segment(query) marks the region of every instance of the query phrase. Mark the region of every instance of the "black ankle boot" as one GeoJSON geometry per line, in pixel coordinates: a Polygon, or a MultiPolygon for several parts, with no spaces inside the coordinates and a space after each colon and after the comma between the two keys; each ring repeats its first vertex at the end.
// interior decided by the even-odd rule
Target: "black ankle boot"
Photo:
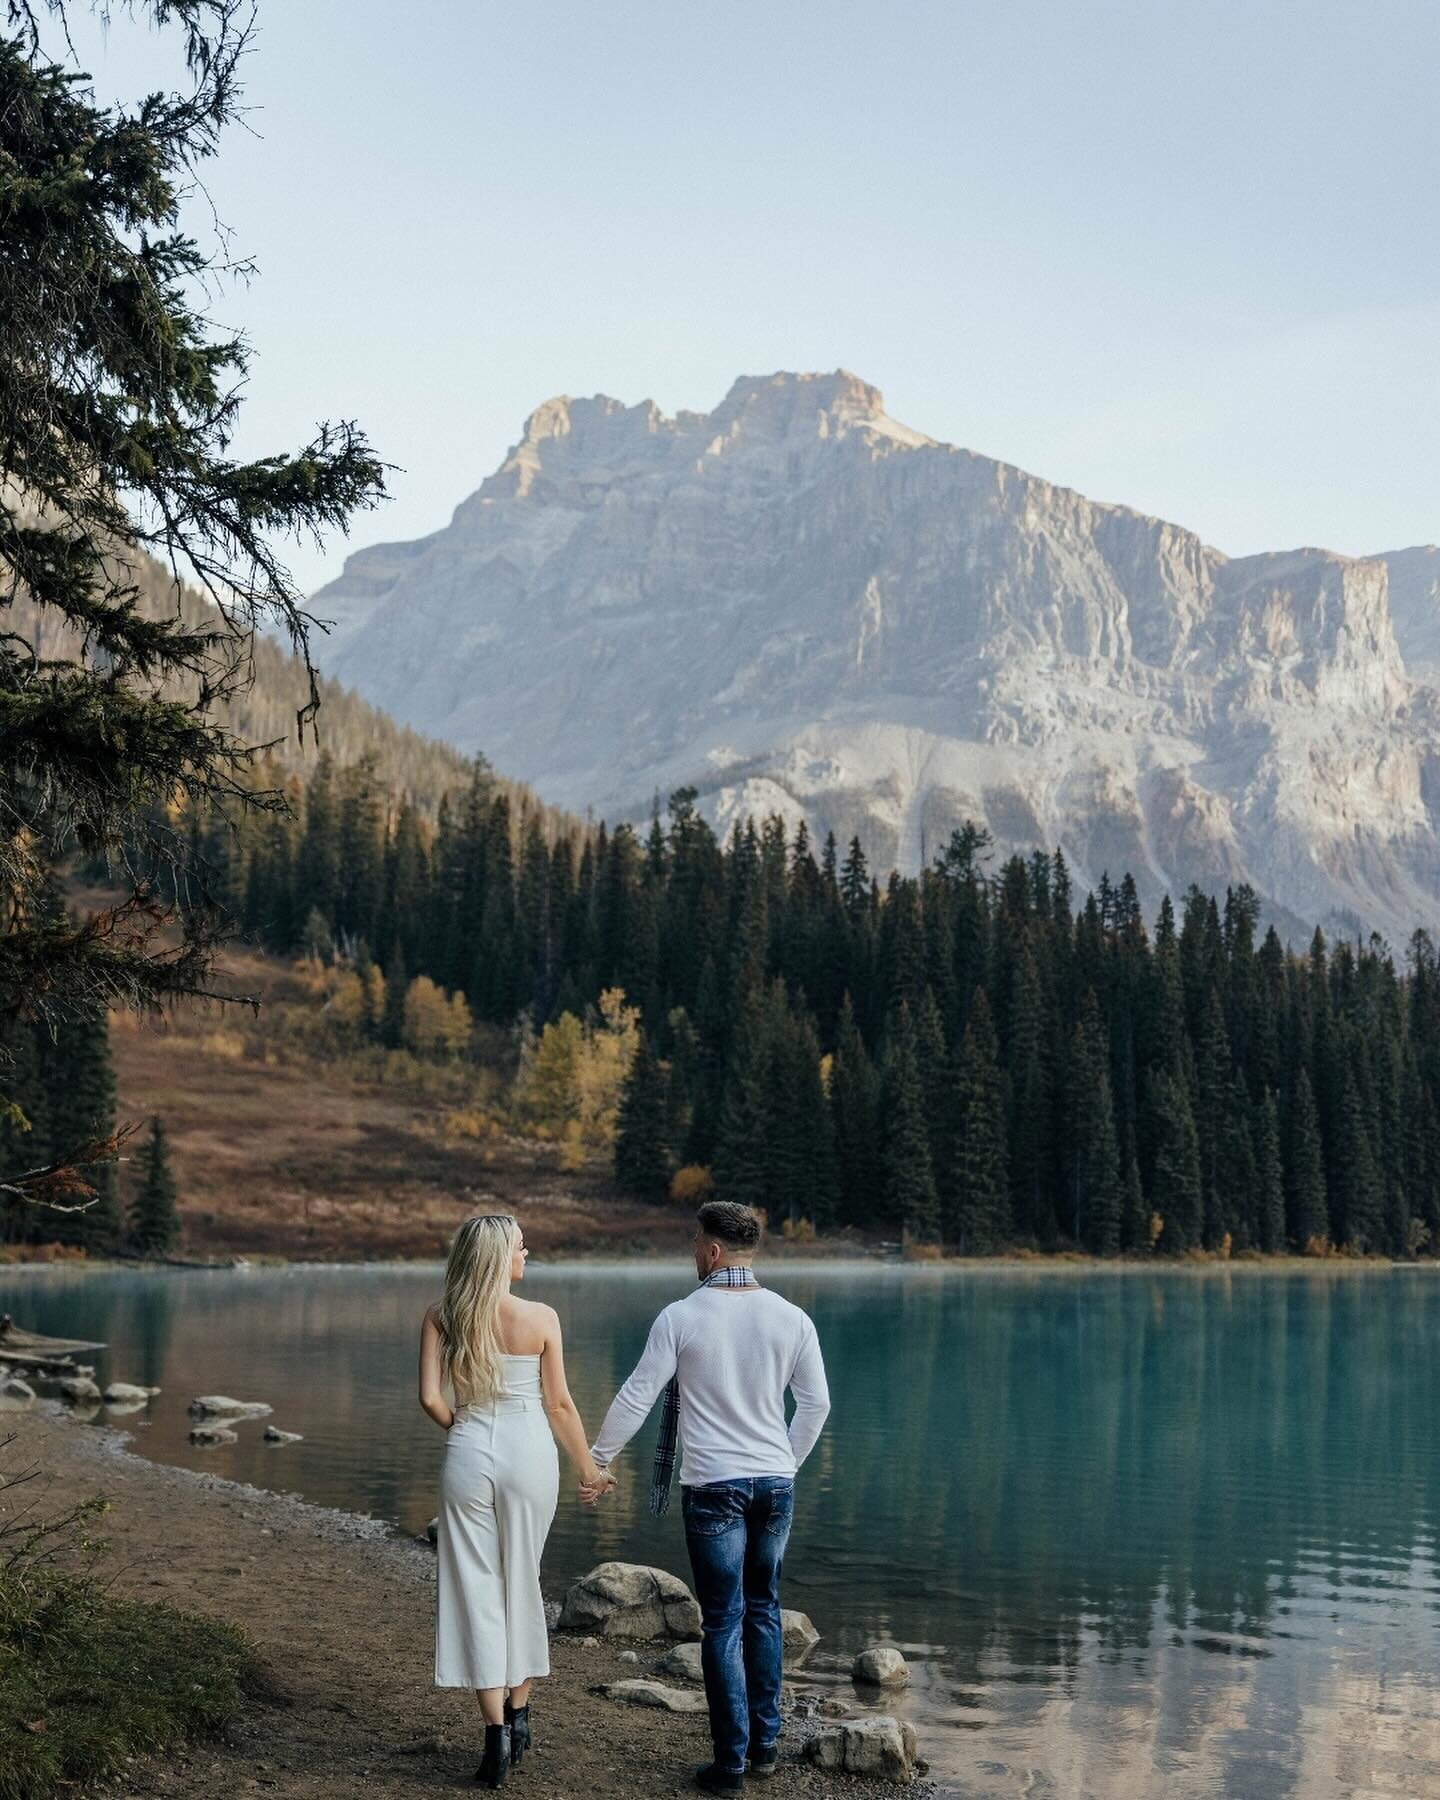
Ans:
{"type": "Polygon", "coordinates": [[[518,1767],[521,1763],[523,1756],[531,1747],[532,1741],[531,1736],[529,1703],[516,1709],[507,1698],[505,1705],[505,1719],[511,1730],[511,1743],[510,1758],[512,1767],[518,1767]]]}
{"type": "Polygon", "coordinates": [[[504,1785],[508,1776],[511,1754],[511,1735],[509,1726],[486,1724],[485,1743],[482,1759],[475,1773],[475,1781],[494,1790],[504,1785]]]}

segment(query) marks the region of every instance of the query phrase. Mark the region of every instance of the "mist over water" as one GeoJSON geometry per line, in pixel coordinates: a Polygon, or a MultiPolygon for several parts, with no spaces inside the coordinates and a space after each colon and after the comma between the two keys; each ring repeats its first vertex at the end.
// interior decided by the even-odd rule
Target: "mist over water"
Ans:
{"type": "MultiPolygon", "coordinates": [[[[853,1650],[880,1636],[900,1644],[916,1672],[912,1687],[883,1707],[913,1717],[941,1785],[973,1795],[1294,1796],[1440,1794],[1440,1668],[1436,1539],[1440,1507],[1440,1273],[1428,1269],[1084,1271],[774,1266],[761,1276],[814,1314],[829,1368],[835,1411],[800,1480],[785,1590],[824,1634],[804,1677],[844,1689],[853,1650]]],[[[414,1401],[420,1316],[441,1285],[433,1268],[298,1267],[234,1272],[0,1271],[0,1306],[30,1328],[109,1340],[96,1373],[163,1387],[149,1411],[121,1417],[140,1453],[387,1517],[415,1531],[433,1514],[442,1436],[414,1401]],[[304,1443],[267,1448],[260,1424],[241,1424],[239,1444],[205,1452],[188,1446],[187,1400],[207,1391],[272,1402],[278,1425],[305,1433],[304,1443]]],[[[532,1268],[524,1292],[560,1310],[572,1389],[590,1431],[639,1352],[653,1314],[694,1280],[676,1266],[532,1268]]],[[[677,1507],[659,1522],[645,1510],[655,1419],[621,1459],[622,1487],[597,1514],[581,1510],[565,1487],[544,1565],[549,1594],[606,1557],[660,1563],[689,1577],[677,1507]]]]}

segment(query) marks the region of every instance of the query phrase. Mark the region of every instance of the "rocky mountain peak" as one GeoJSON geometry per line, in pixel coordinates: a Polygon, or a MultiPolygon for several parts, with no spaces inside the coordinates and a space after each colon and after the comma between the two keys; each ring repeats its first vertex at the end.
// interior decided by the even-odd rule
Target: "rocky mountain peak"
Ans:
{"type": "Polygon", "coordinates": [[[815,431],[821,419],[847,423],[885,417],[881,391],[848,371],[839,369],[829,373],[799,373],[779,372],[766,377],[739,377],[709,419],[714,426],[721,429],[738,419],[769,423],[787,430],[795,427],[815,431]]]}
{"type": "Polygon", "coordinates": [[[1440,690],[1413,678],[1440,664],[1440,552],[1354,560],[1311,548],[1230,560],[1188,531],[936,441],[888,417],[879,390],[847,371],[742,377],[711,412],[662,413],[654,403],[558,397],[538,408],[503,464],[432,538],[358,552],[315,606],[337,622],[325,666],[409,723],[475,749],[561,806],[643,818],[654,796],[693,783],[716,823],[772,811],[843,840],[858,832],[875,866],[914,869],[966,817],[990,828],[1000,853],[1061,845],[1081,885],[1131,871],[1144,898],[1250,880],[1288,928],[1363,922],[1401,938],[1440,909],[1440,690]]]}

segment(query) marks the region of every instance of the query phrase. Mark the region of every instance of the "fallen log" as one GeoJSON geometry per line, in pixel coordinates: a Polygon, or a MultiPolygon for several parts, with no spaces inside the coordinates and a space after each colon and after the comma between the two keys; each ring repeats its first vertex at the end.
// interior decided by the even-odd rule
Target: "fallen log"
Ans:
{"type": "Polygon", "coordinates": [[[27,1331],[17,1326],[9,1314],[0,1315],[0,1359],[17,1361],[17,1353],[22,1352],[58,1357],[106,1347],[104,1341],[90,1341],[51,1337],[27,1331]]]}

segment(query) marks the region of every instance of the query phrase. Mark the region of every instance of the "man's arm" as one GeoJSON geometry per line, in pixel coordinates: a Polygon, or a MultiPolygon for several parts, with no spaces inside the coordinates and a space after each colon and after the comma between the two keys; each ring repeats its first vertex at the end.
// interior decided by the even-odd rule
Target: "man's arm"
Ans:
{"type": "Polygon", "coordinates": [[[798,1467],[805,1459],[817,1441],[830,1409],[829,1390],[818,1340],[813,1324],[807,1319],[800,1350],[788,1385],[795,1400],[795,1409],[789,1428],[789,1439],[798,1467]]]}
{"type": "Polygon", "coordinates": [[[640,1361],[611,1403],[591,1451],[592,1458],[601,1468],[609,1465],[643,1423],[657,1398],[676,1371],[677,1350],[672,1319],[668,1307],[654,1322],[640,1361]]]}

